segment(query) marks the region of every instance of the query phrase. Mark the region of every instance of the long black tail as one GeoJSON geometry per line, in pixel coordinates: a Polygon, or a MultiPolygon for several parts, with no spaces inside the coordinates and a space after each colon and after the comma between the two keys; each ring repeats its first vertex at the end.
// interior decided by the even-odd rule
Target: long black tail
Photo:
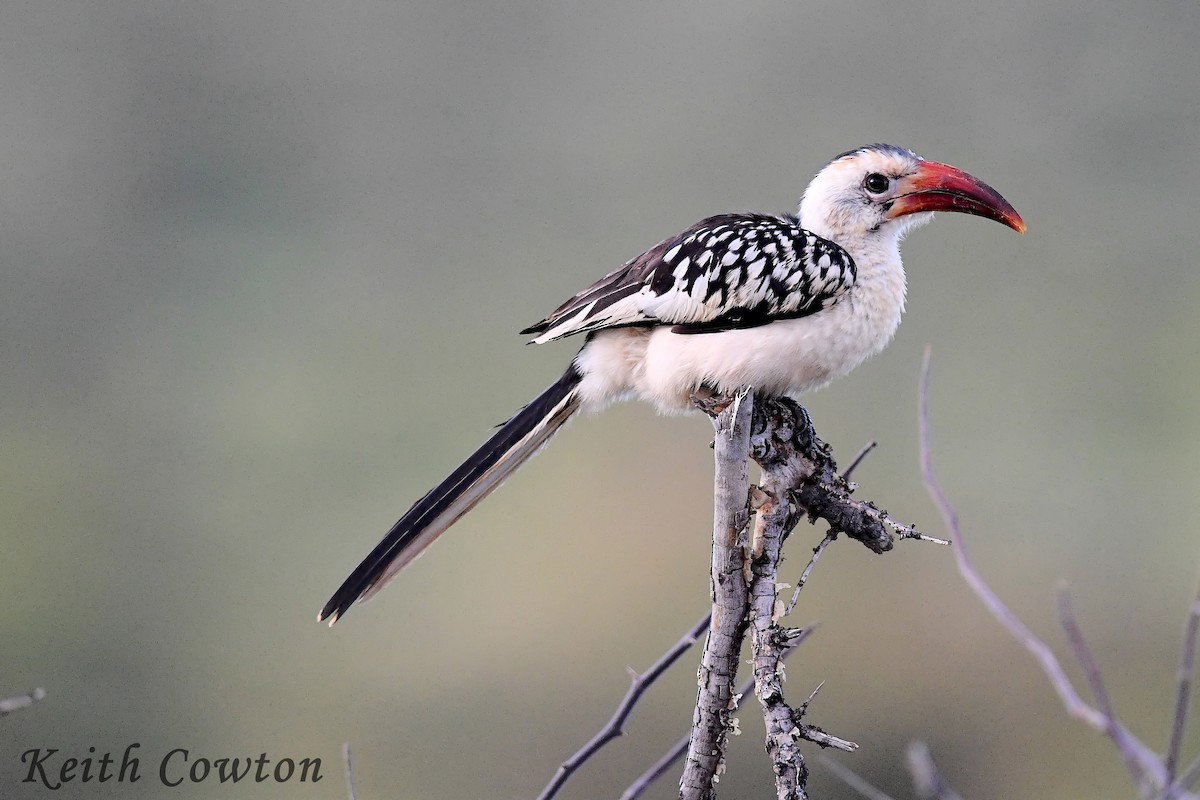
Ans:
{"type": "Polygon", "coordinates": [[[335,622],[359,599],[369,599],[456,521],[496,488],[514,471],[537,452],[578,409],[580,402],[576,389],[582,377],[573,364],[559,380],[518,412],[449,476],[418,501],[391,529],[365,560],[353,571],[320,612],[318,619],[335,622]]]}

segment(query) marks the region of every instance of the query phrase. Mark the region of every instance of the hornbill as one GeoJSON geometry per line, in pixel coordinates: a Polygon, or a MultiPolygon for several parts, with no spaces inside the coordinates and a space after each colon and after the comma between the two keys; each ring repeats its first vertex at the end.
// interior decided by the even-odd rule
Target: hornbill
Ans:
{"type": "Polygon", "coordinates": [[[669,413],[692,409],[691,395],[703,387],[722,393],[748,386],[766,395],[798,395],[848,373],[886,345],[899,325],[907,288],[898,245],[908,231],[931,220],[934,211],[962,212],[991,219],[1023,233],[1026,225],[1010,204],[989,185],[954,167],[924,159],[901,147],[875,143],[843,153],[821,168],[805,191],[796,216],[749,213],[713,215],[658,244],[563,303],[545,318],[521,332],[540,344],[583,333],[586,341],[561,378],[512,417],[448,477],[415,503],[337,590],[318,616],[333,623],[357,600],[369,598],[544,445],[561,426],[581,409],[597,410],[617,400],[638,397],[669,413]]]}

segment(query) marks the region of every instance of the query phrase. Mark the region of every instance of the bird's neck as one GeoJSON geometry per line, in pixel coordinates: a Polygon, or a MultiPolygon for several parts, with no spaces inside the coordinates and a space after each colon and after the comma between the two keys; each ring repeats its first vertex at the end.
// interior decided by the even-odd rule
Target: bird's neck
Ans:
{"type": "Polygon", "coordinates": [[[906,277],[900,254],[901,231],[893,235],[892,231],[847,235],[819,222],[808,228],[802,219],[802,225],[812,232],[837,244],[845,250],[854,261],[856,272],[852,303],[861,312],[872,319],[877,330],[880,348],[890,339],[899,323],[905,306],[906,292],[906,277]]]}

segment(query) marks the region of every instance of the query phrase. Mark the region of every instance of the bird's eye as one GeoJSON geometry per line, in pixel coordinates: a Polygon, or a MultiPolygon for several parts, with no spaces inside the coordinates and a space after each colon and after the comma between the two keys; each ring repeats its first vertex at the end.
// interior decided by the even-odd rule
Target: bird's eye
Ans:
{"type": "Polygon", "coordinates": [[[878,195],[887,191],[890,186],[890,180],[885,176],[879,173],[871,173],[866,178],[864,182],[864,187],[869,193],[878,195]]]}

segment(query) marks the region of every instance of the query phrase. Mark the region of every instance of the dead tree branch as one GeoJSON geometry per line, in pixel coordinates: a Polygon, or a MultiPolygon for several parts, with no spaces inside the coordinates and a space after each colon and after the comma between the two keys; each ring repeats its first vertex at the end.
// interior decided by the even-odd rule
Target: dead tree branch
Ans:
{"type": "MultiPolygon", "coordinates": [[[[1137,738],[1116,718],[1100,675],[1098,665],[1087,646],[1064,591],[1059,594],[1060,617],[1078,661],[1081,665],[1099,708],[1089,705],[1079,696],[1053,652],[1006,606],[986,583],[969,559],[956,513],[940,487],[932,467],[928,402],[931,350],[927,347],[919,381],[918,410],[921,471],[927,491],[942,515],[946,528],[953,541],[957,567],[964,580],[998,622],[1033,655],[1069,714],[1111,739],[1141,797],[1152,798],[1200,800],[1200,796],[1188,794],[1187,790],[1200,776],[1200,758],[1177,779],[1173,779],[1166,758],[1177,758],[1175,741],[1182,735],[1185,713],[1179,710],[1179,698],[1189,691],[1194,664],[1191,652],[1185,652],[1178,681],[1176,711],[1167,757],[1161,756],[1137,738]]],[[[1185,647],[1195,650],[1194,624],[1190,619],[1185,634],[1185,647]]],[[[1193,603],[1191,614],[1200,614],[1199,603],[1193,603]]]]}
{"type": "Polygon", "coordinates": [[[783,539],[792,527],[787,477],[773,471],[764,471],[762,489],[767,498],[758,511],[752,548],[751,613],[751,643],[756,696],[762,706],[766,730],[767,751],[774,766],[778,797],[782,800],[798,800],[805,796],[808,772],[798,747],[802,723],[783,697],[781,649],[791,631],[777,625],[783,610],[777,599],[777,572],[782,552],[783,539]]]}
{"type": "MultiPolygon", "coordinates": [[[[877,554],[891,550],[896,537],[928,539],[912,527],[900,524],[872,504],[851,498],[853,486],[839,473],[828,446],[816,436],[807,414],[799,404],[787,398],[754,397],[748,453],[762,468],[761,486],[751,493],[758,514],[749,554],[748,608],[742,611],[742,621],[749,617],[756,696],[762,705],[767,730],[766,745],[775,773],[778,798],[790,800],[804,799],[807,771],[797,745],[802,738],[826,747],[852,749],[857,746],[801,721],[802,710],[789,707],[783,697],[781,654],[795,631],[778,626],[786,608],[778,597],[778,572],[783,542],[800,519],[821,519],[831,524],[829,539],[841,533],[860,542],[877,554]]],[[[743,393],[734,398],[698,397],[696,403],[716,420],[718,476],[744,476],[746,471],[722,466],[722,460],[731,458],[721,434],[729,424],[721,421],[731,408],[744,411],[743,393]]],[[[740,490],[722,489],[718,479],[716,518],[719,524],[744,523],[749,514],[740,490]]],[[[712,784],[696,782],[692,758],[698,754],[695,727],[680,797],[711,798],[712,784]]],[[[725,588],[716,567],[728,564],[728,552],[714,550],[713,586],[725,588]]],[[[725,740],[708,738],[703,743],[716,741],[720,750],[709,755],[719,765],[725,740]]],[[[710,635],[709,644],[734,644],[733,636],[719,640],[710,635]]],[[[720,662],[736,664],[736,651],[720,662]]],[[[702,701],[707,673],[701,668],[702,701]]],[[[743,592],[741,581],[734,581],[739,596],[743,592]]],[[[724,607],[732,612],[732,594],[724,607]]],[[[814,562],[825,545],[814,551],[814,562]]],[[[696,720],[703,721],[703,713],[698,710],[696,720]]]]}
{"type": "Polygon", "coordinates": [[[715,441],[714,519],[710,584],[712,605],[712,618],[698,675],[699,686],[690,741],[679,796],[685,800],[710,800],[714,795],[714,785],[722,769],[734,698],[737,663],[747,624],[748,585],[745,573],[746,535],[749,519],[748,464],[752,420],[755,402],[749,389],[740,392],[718,409],[714,406],[715,441]]]}
{"type": "MultiPolygon", "coordinates": [[[[796,708],[788,707],[782,695],[783,657],[812,630],[780,627],[779,619],[790,612],[820,553],[841,533],[878,553],[889,551],[897,537],[941,542],[900,523],[870,503],[850,497],[856,486],[838,473],[828,446],[816,437],[805,409],[789,399],[755,397],[749,388],[731,397],[700,393],[693,399],[713,420],[715,431],[714,523],[710,581],[713,610],[632,685],[608,724],[562,765],[539,799],[552,799],[574,772],[607,742],[622,734],[624,722],[647,689],[707,627],[708,633],[698,677],[698,691],[692,733],[650,767],[621,797],[634,799],[686,751],[687,758],[680,784],[680,798],[714,798],[716,783],[723,770],[727,737],[733,726],[732,713],[752,687],[763,704],[779,797],[803,798],[807,772],[796,745],[801,738],[823,746],[851,750],[858,746],[802,721],[809,701],[796,708]],[[790,603],[779,600],[778,568],[786,535],[804,518],[825,520],[831,527],[801,576],[790,603]],[[742,642],[749,627],[752,631],[752,661],[756,679],[735,693],[734,686],[742,642]],[[753,458],[763,469],[762,488],[748,485],[748,458],[753,458]],[[749,534],[752,507],[758,514],[753,541],[749,534]]],[[[851,471],[874,446],[873,442],[855,457],[851,471]]]]}

